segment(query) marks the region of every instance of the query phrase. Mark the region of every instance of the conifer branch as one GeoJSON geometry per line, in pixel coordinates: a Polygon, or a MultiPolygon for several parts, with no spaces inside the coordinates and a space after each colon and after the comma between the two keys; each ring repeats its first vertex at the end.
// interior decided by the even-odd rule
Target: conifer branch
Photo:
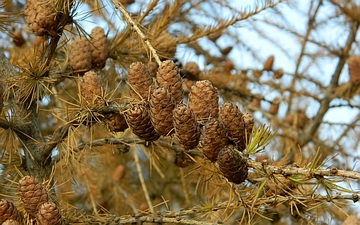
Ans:
{"type": "Polygon", "coordinates": [[[154,216],[148,215],[150,216],[136,216],[114,217],[110,217],[102,219],[97,219],[95,218],[91,220],[91,223],[111,224],[114,225],[129,224],[140,223],[138,224],[147,223],[169,223],[174,224],[195,225],[210,225],[223,224],[221,223],[215,223],[203,222],[190,219],[185,219],[180,217],[178,218],[170,218],[159,216],[154,216]]]}
{"type": "MultiPolygon", "coordinates": [[[[308,24],[307,29],[302,42],[300,55],[298,57],[296,62],[296,66],[294,74],[291,83],[290,89],[294,89],[295,85],[298,80],[300,65],[304,56],[305,56],[305,52],[309,37],[314,28],[314,22],[321,6],[322,6],[322,0],[318,0],[317,5],[316,4],[314,12],[312,12],[312,6],[314,6],[312,2],[311,6],[309,8],[309,13],[308,24]]],[[[291,111],[292,104],[294,93],[291,93],[289,99],[288,107],[287,110],[287,114],[291,111]]]]}
{"type": "Polygon", "coordinates": [[[340,170],[335,167],[333,167],[328,169],[324,169],[316,168],[318,169],[305,168],[301,168],[294,165],[281,166],[265,165],[263,163],[254,161],[255,160],[247,159],[247,165],[253,169],[265,171],[272,174],[281,174],[285,176],[298,175],[302,175],[306,177],[312,178],[316,176],[323,176],[332,177],[349,178],[354,179],[360,181],[360,173],[358,172],[347,170],[340,170]]]}
{"type": "Polygon", "coordinates": [[[324,116],[328,110],[330,106],[329,104],[334,97],[333,90],[338,84],[340,75],[349,54],[352,45],[356,39],[356,35],[358,30],[359,24],[358,22],[353,22],[350,26],[350,32],[349,32],[345,46],[342,49],[342,53],[340,57],[334,72],[331,79],[330,84],[327,89],[326,94],[320,103],[320,107],[315,117],[312,122],[308,125],[304,131],[304,133],[300,139],[299,143],[303,146],[307,144],[311,139],[313,135],[320,125],[322,121],[324,116]]]}
{"type": "MultiPolygon", "coordinates": [[[[358,172],[346,170],[340,170],[334,167],[327,169],[322,169],[318,168],[314,170],[306,168],[301,168],[294,165],[281,166],[265,165],[261,162],[257,162],[249,158],[246,158],[248,167],[258,170],[262,170],[267,171],[273,174],[281,174],[285,176],[297,175],[310,176],[312,177],[317,176],[323,176],[336,177],[349,178],[353,179],[360,180],[360,173],[358,172]]],[[[141,140],[138,138],[131,138],[124,137],[120,138],[111,138],[99,139],[86,143],[80,143],[77,148],[81,149],[87,146],[91,146],[95,147],[110,144],[116,145],[133,144],[145,144],[145,141],[141,140]]],[[[155,142],[159,145],[176,151],[185,151],[182,147],[174,143],[170,143],[161,139],[160,139],[155,142]]],[[[204,156],[201,152],[195,149],[191,150],[191,154],[199,156],[204,156]]]]}

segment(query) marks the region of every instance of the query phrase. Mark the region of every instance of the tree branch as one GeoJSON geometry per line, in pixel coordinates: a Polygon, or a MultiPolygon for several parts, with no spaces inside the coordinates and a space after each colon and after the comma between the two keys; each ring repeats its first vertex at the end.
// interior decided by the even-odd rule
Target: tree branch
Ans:
{"type": "Polygon", "coordinates": [[[325,96],[320,103],[320,107],[316,115],[313,119],[311,123],[306,128],[299,142],[300,146],[304,146],[311,140],[313,135],[316,131],[320,125],[326,112],[328,112],[329,107],[329,103],[331,102],[334,97],[333,90],[338,84],[339,77],[347,59],[349,52],[351,48],[352,44],[355,40],[359,24],[355,22],[351,25],[351,29],[344,47],[342,50],[342,54],[339,58],[339,60],[335,70],[333,74],[325,96]]]}
{"type": "MultiPolygon", "coordinates": [[[[297,175],[312,176],[318,175],[319,176],[326,176],[348,178],[360,180],[360,173],[352,171],[342,170],[338,170],[337,168],[323,169],[300,168],[295,166],[290,165],[286,166],[281,166],[265,165],[261,162],[257,162],[249,158],[246,158],[248,167],[252,168],[256,170],[261,170],[269,172],[273,174],[281,174],[285,176],[297,175]]],[[[86,146],[92,146],[92,147],[105,145],[106,144],[122,145],[127,144],[145,144],[145,141],[141,140],[138,138],[129,138],[124,137],[120,138],[108,138],[95,140],[87,143],[83,142],[78,145],[78,149],[82,149],[86,146]]],[[[182,151],[184,150],[181,146],[174,143],[170,143],[167,141],[160,139],[154,142],[155,143],[161,145],[161,146],[169,148],[175,151],[182,151]]],[[[200,156],[204,156],[198,149],[194,149],[190,151],[190,154],[200,156]]]]}
{"type": "Polygon", "coordinates": [[[311,178],[317,176],[315,175],[322,176],[338,177],[356,179],[360,181],[360,173],[352,171],[342,170],[338,170],[337,168],[333,167],[329,169],[316,169],[300,168],[292,165],[283,167],[279,166],[267,165],[262,164],[264,163],[253,161],[255,160],[247,159],[247,165],[252,168],[258,170],[266,171],[271,173],[274,174],[281,174],[285,176],[298,175],[302,175],[311,178]]]}

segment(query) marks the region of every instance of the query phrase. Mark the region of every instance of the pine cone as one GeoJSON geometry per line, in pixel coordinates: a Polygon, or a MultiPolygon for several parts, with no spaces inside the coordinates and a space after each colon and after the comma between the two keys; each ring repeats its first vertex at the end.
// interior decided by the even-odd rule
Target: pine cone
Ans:
{"type": "Polygon", "coordinates": [[[25,5],[24,10],[25,20],[28,25],[30,29],[33,33],[38,36],[42,36],[46,34],[53,36],[58,35],[56,31],[59,20],[55,9],[44,1],[32,0],[28,0],[25,5]]]}
{"type": "Polygon", "coordinates": [[[180,104],[174,109],[173,114],[173,120],[175,132],[175,134],[179,143],[183,146],[185,150],[187,150],[195,148],[198,144],[200,136],[200,131],[194,115],[191,109],[185,105],[184,104],[180,104]]]}
{"type": "Polygon", "coordinates": [[[254,78],[259,79],[262,75],[262,71],[260,70],[253,70],[253,74],[254,78]]]}
{"type": "Polygon", "coordinates": [[[219,108],[218,102],[219,98],[217,88],[213,87],[212,83],[206,79],[201,81],[197,81],[194,86],[192,86],[189,94],[188,101],[188,105],[192,110],[197,120],[200,121],[204,119],[209,119],[210,117],[217,118],[218,116],[219,108]]]}
{"type": "Polygon", "coordinates": [[[360,84],[360,56],[358,55],[353,56],[349,57],[348,62],[348,67],[350,78],[350,82],[354,84],[360,84]]]}
{"type": "Polygon", "coordinates": [[[274,60],[274,56],[269,56],[267,60],[265,62],[263,66],[263,70],[266,71],[271,71],[272,69],[273,64],[274,60]]]}
{"type": "Polygon", "coordinates": [[[163,87],[157,87],[152,93],[150,97],[150,116],[152,124],[155,129],[156,132],[160,135],[164,135],[164,136],[168,135],[173,128],[173,117],[172,112],[175,106],[175,101],[167,89],[163,87]]]}
{"type": "Polygon", "coordinates": [[[233,48],[233,46],[228,46],[222,49],[220,49],[220,52],[224,55],[228,55],[231,51],[233,48]]]}
{"type": "Polygon", "coordinates": [[[245,130],[245,125],[244,121],[242,117],[242,114],[238,107],[233,103],[227,102],[222,105],[220,109],[219,119],[221,120],[225,127],[226,128],[229,139],[235,142],[237,149],[241,151],[245,149],[246,145],[245,130]]]}
{"type": "Polygon", "coordinates": [[[105,115],[105,120],[110,131],[115,132],[121,132],[125,130],[128,126],[126,122],[125,118],[122,114],[118,113],[110,113],[105,115]]]}
{"type": "Polygon", "coordinates": [[[44,203],[49,201],[49,196],[47,192],[40,182],[35,178],[31,176],[26,176],[19,180],[19,189],[21,201],[22,201],[25,209],[31,218],[35,218],[36,214],[38,211],[38,206],[39,206],[44,203]]]}
{"type": "Polygon", "coordinates": [[[135,0],[119,0],[120,3],[125,4],[131,4],[135,2],[135,0]]]}
{"type": "Polygon", "coordinates": [[[7,220],[3,223],[1,224],[4,225],[20,225],[22,224],[17,221],[10,219],[11,220],[7,220]]]}
{"type": "Polygon", "coordinates": [[[252,98],[252,99],[250,103],[251,106],[256,108],[260,108],[261,106],[261,102],[262,96],[259,94],[255,94],[252,98]]]}
{"type": "Polygon", "coordinates": [[[149,61],[147,67],[150,73],[151,77],[152,77],[156,78],[156,74],[159,66],[158,65],[156,62],[149,61]]]}
{"type": "Polygon", "coordinates": [[[285,119],[283,120],[287,123],[292,126],[296,126],[298,128],[303,129],[308,122],[309,120],[306,115],[305,112],[298,110],[300,111],[286,115],[285,119]]]}
{"type": "Polygon", "coordinates": [[[284,71],[282,69],[278,69],[274,71],[274,76],[273,74],[274,79],[279,79],[284,75],[284,71]]]}
{"type": "Polygon", "coordinates": [[[56,204],[50,201],[51,202],[46,202],[42,204],[39,206],[39,210],[36,216],[37,222],[37,224],[42,225],[62,225],[63,223],[62,216],[61,218],[61,213],[59,209],[56,204]]]}
{"type": "Polygon", "coordinates": [[[223,68],[225,73],[230,74],[231,70],[232,70],[234,69],[234,65],[232,61],[228,60],[227,59],[224,63],[223,68]]]}
{"type": "Polygon", "coordinates": [[[280,99],[276,98],[275,97],[270,105],[269,112],[269,113],[273,115],[277,114],[278,112],[280,101],[280,99]]]}
{"type": "Polygon", "coordinates": [[[245,124],[245,134],[248,136],[246,137],[247,143],[245,144],[249,143],[251,136],[254,125],[254,120],[251,114],[247,113],[244,113],[242,116],[243,120],[245,124]]]}
{"type": "Polygon", "coordinates": [[[246,163],[246,159],[241,156],[237,150],[235,150],[232,146],[228,146],[222,149],[221,149],[218,155],[218,160],[217,160],[219,167],[220,170],[223,174],[229,181],[234,183],[239,184],[246,180],[248,175],[248,171],[246,163]]]}
{"type": "Polygon", "coordinates": [[[25,40],[21,32],[22,31],[17,31],[13,33],[12,34],[13,43],[17,46],[20,47],[25,43],[25,40]]]}
{"type": "Polygon", "coordinates": [[[143,63],[139,62],[135,62],[130,65],[128,72],[128,82],[131,87],[129,87],[129,92],[132,97],[136,99],[141,100],[143,99],[148,100],[149,94],[153,88],[153,80],[147,68],[143,63]]]}
{"type": "Polygon", "coordinates": [[[112,175],[112,180],[115,182],[119,182],[124,178],[125,174],[126,168],[125,166],[120,164],[120,165],[117,166],[114,171],[112,175]]]}
{"type": "Polygon", "coordinates": [[[89,41],[84,37],[77,36],[71,46],[70,53],[70,65],[72,70],[80,72],[84,72],[89,71],[92,67],[92,62],[91,49],[89,41]]]}
{"type": "Polygon", "coordinates": [[[81,94],[85,101],[84,100],[85,105],[92,106],[104,106],[104,102],[102,98],[102,87],[101,82],[96,73],[95,73],[91,71],[85,73],[82,79],[81,86],[81,94]]]}
{"type": "Polygon", "coordinates": [[[152,41],[153,47],[157,50],[157,54],[158,54],[161,60],[172,58],[174,57],[177,49],[177,46],[175,38],[165,30],[164,30],[159,34],[151,35],[152,37],[152,41]]]}
{"type": "Polygon", "coordinates": [[[178,68],[172,60],[166,60],[161,64],[156,75],[156,78],[159,85],[164,87],[167,88],[175,100],[177,104],[183,101],[183,97],[182,82],[178,68]]]}
{"type": "Polygon", "coordinates": [[[200,140],[199,144],[203,153],[209,160],[213,162],[217,160],[218,154],[220,150],[226,146],[227,142],[227,136],[225,128],[221,121],[215,118],[211,118],[211,119],[207,121],[201,132],[200,140]]]}
{"type": "Polygon", "coordinates": [[[90,36],[90,41],[92,60],[92,65],[96,68],[102,68],[105,66],[108,55],[108,47],[107,38],[103,29],[104,28],[98,27],[96,27],[92,29],[90,36]]]}
{"type": "Polygon", "coordinates": [[[5,221],[10,220],[16,221],[20,223],[20,224],[23,223],[24,219],[23,216],[20,211],[18,211],[14,204],[11,202],[5,199],[1,199],[0,202],[0,224],[3,224],[5,221]]]}
{"type": "Polygon", "coordinates": [[[129,125],[131,128],[134,134],[138,136],[139,138],[144,140],[147,141],[154,141],[158,139],[159,137],[151,123],[151,122],[147,106],[146,106],[142,104],[137,104],[139,105],[133,105],[129,110],[125,112],[125,116],[129,125]]]}
{"type": "Polygon", "coordinates": [[[185,65],[183,70],[184,76],[183,78],[186,78],[190,80],[199,80],[200,72],[201,72],[197,63],[193,62],[187,62],[185,65]]]}
{"type": "Polygon", "coordinates": [[[208,34],[208,39],[214,42],[219,38],[220,38],[222,34],[222,30],[218,30],[220,31],[217,31],[209,35],[208,34]]]}

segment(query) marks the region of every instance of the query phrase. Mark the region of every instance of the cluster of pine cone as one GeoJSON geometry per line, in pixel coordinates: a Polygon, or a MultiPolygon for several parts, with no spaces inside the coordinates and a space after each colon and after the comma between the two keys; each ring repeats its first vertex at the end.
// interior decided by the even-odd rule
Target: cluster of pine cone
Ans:
{"type": "Polygon", "coordinates": [[[5,199],[0,199],[0,224],[13,225],[19,225],[24,224],[28,220],[36,220],[36,224],[43,225],[60,225],[64,224],[60,211],[56,204],[50,199],[49,195],[46,190],[40,182],[35,178],[31,176],[26,176],[19,180],[19,186],[20,198],[26,211],[28,219],[25,219],[21,212],[15,207],[14,203],[5,199]]]}
{"type": "Polygon", "coordinates": [[[70,66],[73,71],[81,72],[85,72],[90,70],[93,68],[102,68],[105,66],[108,55],[108,48],[107,37],[102,27],[96,27],[92,29],[89,40],[85,37],[81,36],[76,37],[74,41],[71,46],[70,53],[70,66]]]}
{"type": "Polygon", "coordinates": [[[183,146],[186,151],[198,147],[211,162],[217,162],[222,173],[230,181],[236,183],[242,183],[247,177],[247,172],[246,159],[242,158],[238,151],[244,150],[252,132],[254,121],[250,114],[243,114],[234,103],[225,103],[219,108],[219,97],[217,88],[213,86],[211,82],[207,80],[197,81],[191,88],[188,98],[188,105],[182,104],[184,97],[182,87],[182,81],[179,70],[173,61],[169,60],[162,62],[157,71],[155,81],[147,68],[143,63],[137,62],[131,64],[128,73],[129,94],[135,99],[139,100],[136,104],[132,104],[130,108],[125,112],[126,119],[133,132],[141,139],[148,141],[155,141],[161,136],[172,136],[176,142],[183,146]]]}

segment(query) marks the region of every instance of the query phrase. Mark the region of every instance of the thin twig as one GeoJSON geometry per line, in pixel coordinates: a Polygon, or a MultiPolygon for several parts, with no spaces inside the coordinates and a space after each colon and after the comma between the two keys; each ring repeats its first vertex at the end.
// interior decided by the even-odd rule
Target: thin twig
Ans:
{"type": "Polygon", "coordinates": [[[320,107],[316,115],[313,119],[311,123],[306,128],[299,142],[301,146],[306,145],[311,139],[313,135],[316,131],[320,125],[325,115],[328,111],[329,107],[329,103],[331,102],[334,97],[333,92],[334,87],[338,86],[338,81],[346,61],[352,45],[356,38],[357,31],[360,23],[354,22],[351,26],[350,32],[349,32],[345,46],[342,49],[342,56],[340,56],[335,70],[332,76],[329,87],[327,89],[326,95],[320,103],[320,107]]]}
{"type": "Polygon", "coordinates": [[[151,52],[153,56],[158,64],[159,66],[161,63],[161,61],[155,49],[151,44],[149,40],[146,36],[140,29],[137,25],[136,23],[129,14],[125,8],[119,1],[115,0],[113,0],[113,4],[114,3],[116,8],[123,14],[127,22],[128,21],[132,27],[146,44],[151,52]]]}
{"type": "Polygon", "coordinates": [[[342,170],[338,170],[337,168],[335,173],[333,169],[313,169],[301,168],[294,166],[289,166],[283,167],[279,166],[265,165],[260,162],[257,162],[250,159],[247,159],[247,165],[252,168],[259,170],[263,170],[271,172],[273,174],[281,174],[285,176],[297,175],[312,176],[318,175],[319,176],[323,176],[340,177],[347,178],[356,179],[360,181],[360,173],[352,171],[342,170]]]}
{"type": "Polygon", "coordinates": [[[135,162],[138,174],[139,179],[141,183],[142,189],[143,189],[146,200],[149,207],[149,211],[152,213],[154,213],[154,208],[151,201],[145,182],[143,175],[143,174],[139,160],[137,153],[136,149],[134,152],[133,150],[135,162]]]}

